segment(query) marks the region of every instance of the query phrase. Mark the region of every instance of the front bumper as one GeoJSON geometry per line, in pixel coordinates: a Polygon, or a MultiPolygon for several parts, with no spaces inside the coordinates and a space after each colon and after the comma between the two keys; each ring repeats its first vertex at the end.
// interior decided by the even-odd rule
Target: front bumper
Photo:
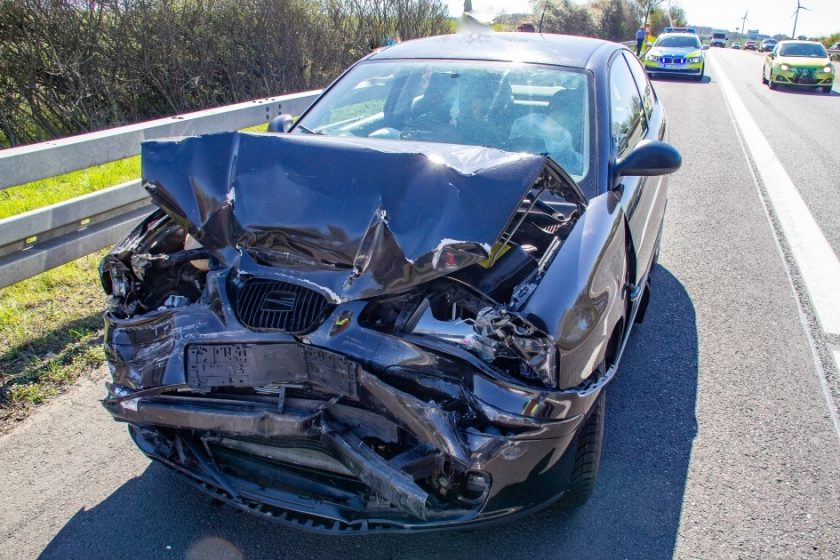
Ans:
{"type": "MultiPolygon", "coordinates": [[[[236,507],[284,523],[320,532],[349,533],[390,530],[403,531],[433,530],[492,521],[546,506],[561,496],[572,470],[571,458],[567,452],[583,416],[543,424],[542,430],[515,435],[469,431],[462,433],[468,452],[466,465],[443,467],[436,475],[458,470],[464,475],[432,488],[411,476],[424,470],[431,463],[453,461],[453,457],[427,446],[407,448],[386,460],[369,441],[398,443],[404,427],[382,416],[341,404],[302,399],[289,399],[280,413],[273,398],[232,399],[183,394],[107,400],[103,404],[116,420],[129,423],[133,439],[145,454],[171,468],[201,490],[236,507]],[[456,500],[447,500],[439,491],[448,483],[460,485],[456,500]],[[358,437],[363,423],[365,440],[358,437]]],[[[110,386],[125,397],[131,394],[110,386]]]]}
{"type": "Polygon", "coordinates": [[[658,60],[657,61],[645,59],[644,64],[645,70],[649,73],[690,76],[700,76],[703,72],[704,62],[692,63],[681,63],[665,62],[658,60]]]}
{"type": "Polygon", "coordinates": [[[825,72],[820,68],[792,68],[788,70],[783,70],[778,66],[773,68],[772,75],[772,80],[774,84],[789,86],[810,88],[831,87],[834,81],[834,72],[825,72]]]}
{"type": "Polygon", "coordinates": [[[222,320],[209,306],[197,305],[126,320],[106,317],[106,353],[114,380],[103,404],[116,420],[128,423],[135,442],[147,456],[163,463],[203,491],[231,505],[299,528],[335,533],[432,530],[489,522],[548,506],[563,495],[571,475],[576,437],[597,397],[615,373],[615,366],[578,388],[554,392],[494,376],[469,352],[446,354],[417,340],[363,328],[354,321],[340,335],[328,333],[338,317],[358,317],[364,304],[353,302],[337,306],[323,328],[299,340],[293,336],[247,331],[230,315],[222,320]],[[227,362],[225,373],[237,386],[211,386],[222,361],[204,368],[205,377],[190,376],[198,370],[191,362],[195,347],[217,347],[227,362]],[[264,372],[299,368],[301,384],[287,383],[272,387],[264,372]],[[256,349],[259,359],[243,369],[229,356],[256,349]],[[386,367],[370,362],[371,354],[379,357],[386,367]]]}

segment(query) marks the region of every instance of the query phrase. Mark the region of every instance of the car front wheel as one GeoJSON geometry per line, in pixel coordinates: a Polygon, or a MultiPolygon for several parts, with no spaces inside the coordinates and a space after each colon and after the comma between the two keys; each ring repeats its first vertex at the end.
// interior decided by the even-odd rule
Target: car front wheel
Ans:
{"type": "Polygon", "coordinates": [[[695,80],[698,81],[702,81],[704,77],[705,67],[704,65],[702,68],[701,66],[701,71],[699,75],[695,77],[695,80]]]}
{"type": "Polygon", "coordinates": [[[761,78],[762,84],[768,84],[768,81],[765,75],[764,69],[762,69],[762,74],[761,78]]]}
{"type": "Polygon", "coordinates": [[[773,80],[772,69],[771,71],[768,80],[768,86],[771,90],[776,89],[777,86],[773,80]]]}
{"type": "Polygon", "coordinates": [[[582,506],[588,499],[592,493],[597,479],[599,469],[603,438],[605,411],[605,396],[606,390],[602,389],[585,424],[581,429],[574,450],[574,466],[569,487],[561,500],[561,507],[572,508],[582,506]]]}
{"type": "Polygon", "coordinates": [[[820,88],[823,93],[827,93],[827,94],[831,93],[832,89],[832,86],[823,86],[820,88]]]}

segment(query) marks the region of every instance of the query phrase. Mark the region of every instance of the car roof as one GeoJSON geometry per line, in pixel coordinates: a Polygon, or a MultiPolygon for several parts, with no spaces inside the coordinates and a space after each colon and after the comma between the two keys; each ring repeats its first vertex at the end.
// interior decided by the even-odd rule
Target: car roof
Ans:
{"type": "Polygon", "coordinates": [[[624,48],[620,45],[599,39],[584,37],[549,34],[514,32],[464,33],[436,36],[403,42],[383,49],[371,55],[367,60],[420,59],[447,59],[522,62],[585,68],[598,50],[612,50],[624,48]]]}
{"type": "Polygon", "coordinates": [[[782,40],[777,43],[778,45],[799,44],[818,44],[822,45],[823,44],[817,41],[799,40],[782,40]]]}

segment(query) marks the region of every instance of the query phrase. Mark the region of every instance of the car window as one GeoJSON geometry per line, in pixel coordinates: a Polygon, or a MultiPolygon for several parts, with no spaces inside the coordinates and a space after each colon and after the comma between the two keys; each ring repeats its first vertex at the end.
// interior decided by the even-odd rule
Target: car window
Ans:
{"type": "Polygon", "coordinates": [[[305,115],[293,132],[346,136],[363,136],[383,139],[428,141],[487,146],[512,151],[547,153],[577,179],[587,176],[591,152],[590,101],[588,74],[580,70],[538,65],[466,61],[436,60],[432,61],[371,61],[359,64],[338,81],[305,115]]]}
{"type": "Polygon", "coordinates": [[[634,78],[622,56],[614,57],[610,72],[610,112],[612,137],[618,157],[623,154],[638,141],[643,131],[642,118],[642,101],[637,90],[634,78]]]}
{"type": "MultiPolygon", "coordinates": [[[[646,73],[642,67],[638,59],[629,52],[625,52],[624,55],[627,63],[630,68],[643,101],[646,116],[648,120],[650,119],[655,101],[656,97],[651,84],[646,73]]],[[[647,124],[645,121],[644,125],[647,129],[647,124]]]]}
{"type": "Polygon", "coordinates": [[[699,48],[701,47],[699,39],[695,36],[689,35],[684,35],[680,36],[661,36],[655,43],[654,47],[690,48],[699,48]]]}
{"type": "Polygon", "coordinates": [[[827,55],[823,45],[818,43],[794,43],[792,44],[786,44],[782,45],[779,52],[780,56],[803,57],[816,57],[825,58],[827,55]]]}

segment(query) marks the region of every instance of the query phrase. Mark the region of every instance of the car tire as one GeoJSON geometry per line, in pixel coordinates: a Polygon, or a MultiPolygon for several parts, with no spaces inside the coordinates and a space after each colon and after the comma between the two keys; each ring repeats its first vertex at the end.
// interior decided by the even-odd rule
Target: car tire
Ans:
{"type": "Polygon", "coordinates": [[[699,82],[703,80],[705,71],[705,67],[704,65],[701,69],[701,73],[697,76],[694,79],[699,82]]]}
{"type": "Polygon", "coordinates": [[[761,80],[762,84],[768,84],[768,81],[765,75],[764,69],[762,69],[762,73],[761,80]]]}
{"type": "Polygon", "coordinates": [[[832,90],[832,87],[830,86],[823,86],[820,88],[823,93],[830,94],[832,90]]]}
{"type": "Polygon", "coordinates": [[[777,86],[776,84],[773,80],[772,72],[771,70],[768,80],[768,85],[769,89],[774,90],[778,87],[777,86]]]}
{"type": "Polygon", "coordinates": [[[602,389],[594,404],[590,415],[581,429],[574,445],[574,465],[569,485],[560,502],[561,507],[570,509],[581,506],[586,502],[591,495],[596,483],[599,470],[603,439],[605,412],[605,397],[606,389],[602,389]]]}

